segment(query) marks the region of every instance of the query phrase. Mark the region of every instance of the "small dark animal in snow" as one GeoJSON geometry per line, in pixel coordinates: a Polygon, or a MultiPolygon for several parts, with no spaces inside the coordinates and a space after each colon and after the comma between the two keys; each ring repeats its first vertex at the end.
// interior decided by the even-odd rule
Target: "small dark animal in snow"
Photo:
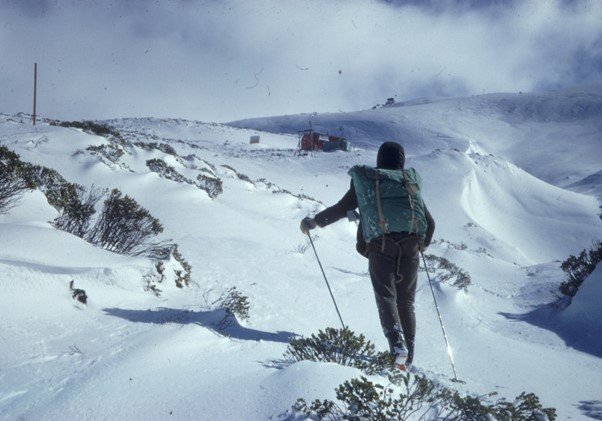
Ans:
{"type": "Polygon", "coordinates": [[[84,304],[88,303],[87,302],[87,296],[85,291],[81,289],[73,288],[74,282],[74,280],[71,280],[69,285],[72,292],[72,297],[76,300],[84,304]]]}

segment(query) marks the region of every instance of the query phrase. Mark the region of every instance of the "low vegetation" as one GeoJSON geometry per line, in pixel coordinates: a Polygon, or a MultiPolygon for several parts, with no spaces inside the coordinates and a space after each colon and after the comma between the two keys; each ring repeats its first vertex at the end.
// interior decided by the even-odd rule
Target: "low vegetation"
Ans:
{"type": "Polygon", "coordinates": [[[89,241],[111,251],[123,254],[136,255],[144,254],[151,238],[162,232],[163,228],[159,220],[153,217],[149,211],[139,205],[134,199],[127,195],[123,196],[119,189],[112,189],[104,203],[103,208],[94,226],[86,236],[89,241]]]}
{"type": "Polygon", "coordinates": [[[552,408],[543,408],[537,396],[531,393],[522,393],[511,403],[502,398],[492,403],[485,402],[482,397],[469,395],[462,396],[458,391],[439,385],[422,375],[402,374],[395,377],[389,375],[389,386],[384,386],[362,377],[349,380],[337,387],[336,392],[337,402],[330,400],[315,400],[309,404],[300,398],[292,408],[295,412],[311,418],[338,420],[342,419],[386,421],[395,420],[460,420],[483,421],[498,420],[502,421],[525,420],[540,421],[556,419],[556,410],[552,408]]]}
{"type": "MultiPolygon", "coordinates": [[[[88,189],[81,185],[68,182],[55,170],[21,161],[19,155],[0,145],[0,212],[5,212],[18,203],[21,194],[28,189],[38,189],[44,193],[48,202],[61,213],[52,223],[55,228],[68,232],[109,251],[129,255],[142,255],[159,261],[174,258],[176,262],[174,272],[176,286],[181,288],[190,284],[192,268],[179,251],[177,245],[169,242],[157,242],[153,240],[163,231],[163,225],[133,198],[124,194],[118,189],[109,190],[92,187],[88,189]]],[[[154,279],[148,281],[148,289],[160,293],[155,284],[163,279],[154,279]]]]}
{"type": "Polygon", "coordinates": [[[121,143],[124,143],[124,139],[122,135],[118,130],[111,126],[107,124],[99,123],[92,121],[51,121],[50,124],[56,126],[68,128],[76,128],[81,130],[86,133],[109,138],[113,138],[117,140],[121,143]]]}
{"type": "Polygon", "coordinates": [[[561,268],[566,274],[566,280],[561,283],[560,290],[564,295],[571,297],[575,296],[584,280],[593,272],[599,262],[602,261],[602,242],[598,241],[589,250],[583,249],[577,256],[571,255],[561,264],[561,268]]]}
{"type": "Polygon", "coordinates": [[[218,328],[222,330],[227,328],[234,324],[235,320],[242,320],[240,321],[248,320],[250,316],[249,312],[250,308],[248,297],[241,293],[236,287],[232,287],[222,294],[215,303],[218,308],[225,309],[226,313],[226,317],[220,322],[218,328]]]}
{"type": "Polygon", "coordinates": [[[446,258],[426,253],[425,258],[427,264],[427,268],[430,274],[441,282],[450,282],[452,286],[454,286],[462,290],[467,291],[468,287],[471,283],[471,279],[470,274],[453,263],[446,258]]]}
{"type": "Polygon", "coordinates": [[[361,335],[357,335],[347,328],[343,329],[327,328],[306,338],[295,338],[291,340],[284,356],[291,361],[300,361],[304,360],[326,362],[333,362],[338,364],[357,368],[368,374],[383,372],[392,362],[388,352],[376,352],[374,344],[361,335]]]}
{"type": "Polygon", "coordinates": [[[19,156],[4,146],[0,146],[0,214],[4,213],[18,204],[24,192],[35,187],[35,183],[30,179],[24,177],[24,168],[23,163],[19,160],[19,156]]]}
{"type": "Polygon", "coordinates": [[[374,346],[361,335],[358,336],[348,329],[328,328],[308,338],[292,339],[284,356],[294,361],[305,360],[336,363],[359,368],[367,374],[379,374],[382,382],[372,381],[363,376],[346,381],[336,388],[336,401],[315,399],[311,404],[302,399],[298,399],[292,410],[294,416],[300,416],[311,419],[339,420],[343,419],[358,420],[396,420],[419,419],[454,420],[528,420],[539,421],[556,419],[556,410],[552,408],[544,408],[535,394],[522,392],[512,403],[502,398],[492,402],[495,393],[484,396],[462,395],[457,391],[439,384],[424,375],[404,373],[390,367],[390,359],[386,353],[375,354],[374,346]]]}

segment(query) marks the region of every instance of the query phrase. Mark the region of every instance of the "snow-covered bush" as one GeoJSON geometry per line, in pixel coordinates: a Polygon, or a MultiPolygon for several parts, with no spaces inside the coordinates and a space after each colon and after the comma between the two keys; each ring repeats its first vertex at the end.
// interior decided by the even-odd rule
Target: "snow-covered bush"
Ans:
{"type": "Polygon", "coordinates": [[[108,192],[104,189],[90,188],[89,190],[78,184],[64,182],[45,189],[45,193],[50,204],[61,211],[61,215],[53,221],[53,225],[57,228],[78,236],[93,244],[114,252],[132,255],[145,255],[154,259],[159,254],[161,259],[167,259],[176,245],[163,243],[153,243],[149,240],[164,230],[158,220],[132,198],[128,196],[122,197],[122,193],[117,189],[113,189],[103,204],[98,216],[95,218],[97,204],[108,192]]]}
{"type": "Polygon", "coordinates": [[[108,138],[113,138],[117,140],[121,143],[124,143],[124,139],[121,133],[116,129],[108,124],[98,123],[91,121],[70,121],[72,122],[65,121],[61,122],[51,121],[50,123],[51,125],[69,128],[77,128],[87,133],[96,135],[108,138]]]}
{"type": "Polygon", "coordinates": [[[181,288],[190,284],[192,268],[179,252],[177,244],[169,244],[170,249],[167,255],[161,259],[155,261],[154,270],[144,276],[145,290],[153,292],[156,296],[160,296],[162,290],[157,287],[165,282],[174,282],[176,287],[181,288]]]}
{"type": "Polygon", "coordinates": [[[62,210],[61,215],[53,221],[53,225],[57,228],[83,238],[87,235],[93,216],[96,212],[95,206],[106,193],[106,190],[101,189],[97,189],[93,187],[89,190],[80,185],[71,183],[65,183],[61,188],[52,191],[54,201],[58,208],[62,210]]]}
{"type": "Polygon", "coordinates": [[[309,404],[303,399],[299,399],[293,407],[294,411],[311,418],[339,420],[340,419],[389,421],[394,420],[421,419],[486,421],[495,420],[512,420],[551,421],[556,419],[556,410],[552,408],[543,408],[536,395],[523,393],[511,403],[501,399],[494,403],[483,402],[480,397],[468,395],[462,397],[458,391],[439,385],[422,375],[401,374],[394,377],[389,376],[390,386],[383,386],[373,382],[362,376],[345,382],[336,389],[337,402],[329,400],[316,400],[309,404]]]}
{"type": "Polygon", "coordinates": [[[6,212],[18,204],[23,192],[28,189],[27,184],[21,179],[12,177],[8,174],[1,172],[0,175],[0,214],[6,212]]]}
{"type": "Polygon", "coordinates": [[[113,189],[104,203],[103,209],[95,225],[88,236],[89,241],[111,251],[124,254],[136,255],[143,254],[153,246],[147,241],[162,232],[163,228],[159,220],[150,215],[149,211],[139,205],[134,199],[127,195],[123,197],[120,190],[113,189]]]}
{"type": "Polygon", "coordinates": [[[24,165],[20,160],[18,155],[4,146],[0,146],[0,213],[4,213],[19,203],[19,201],[24,191],[35,187],[34,182],[23,177],[24,165]]]}
{"type": "Polygon", "coordinates": [[[60,210],[60,194],[56,192],[62,188],[67,182],[57,171],[46,167],[25,163],[25,170],[24,177],[33,181],[36,187],[40,189],[46,196],[50,204],[60,210]]]}
{"type": "Polygon", "coordinates": [[[602,261],[602,242],[598,241],[589,251],[584,249],[580,252],[578,256],[570,255],[561,265],[561,269],[567,274],[567,279],[560,284],[560,291],[567,296],[574,297],[583,281],[593,272],[599,262],[602,261]]]}
{"type": "Polygon", "coordinates": [[[539,397],[533,393],[522,392],[512,403],[502,400],[496,403],[497,411],[497,419],[504,420],[526,420],[530,421],[549,420],[551,421],[556,419],[556,408],[543,408],[539,400],[539,397]]]}
{"type": "Polygon", "coordinates": [[[237,178],[238,178],[243,181],[245,181],[249,183],[254,184],[254,182],[246,175],[238,172],[232,167],[228,165],[224,164],[223,163],[222,167],[227,169],[233,172],[237,178]]]}
{"type": "Polygon", "coordinates": [[[236,287],[233,287],[224,292],[217,302],[219,307],[225,309],[228,315],[236,317],[241,320],[249,320],[249,313],[250,305],[247,297],[238,291],[236,287]]]}
{"type": "Polygon", "coordinates": [[[178,156],[176,150],[170,145],[165,143],[149,142],[134,142],[133,144],[138,147],[145,150],[150,151],[157,150],[173,156],[178,156]]]}
{"type": "Polygon", "coordinates": [[[206,192],[212,199],[216,197],[223,192],[222,182],[219,178],[213,177],[209,177],[200,173],[197,178],[197,182],[195,183],[198,187],[206,192]]]}
{"type": "Polygon", "coordinates": [[[158,288],[157,284],[162,283],[165,278],[165,267],[163,261],[156,261],[154,267],[156,272],[147,274],[144,278],[145,283],[144,290],[153,292],[157,297],[161,294],[162,290],[158,288]]]}
{"type": "Polygon", "coordinates": [[[182,269],[173,269],[176,277],[175,282],[178,288],[182,288],[184,285],[189,286],[191,278],[192,268],[190,264],[186,261],[179,251],[177,245],[175,245],[172,251],[172,255],[174,259],[178,262],[182,269]]]}
{"type": "MultiPolygon", "coordinates": [[[[14,182],[17,186],[23,186],[30,189],[39,189],[46,195],[48,202],[58,210],[63,208],[65,199],[69,195],[65,186],[69,184],[57,171],[49,168],[20,161],[20,156],[4,147],[0,147],[0,163],[2,171],[1,175],[5,180],[14,182]]],[[[71,185],[72,188],[77,185],[71,185]]]]}
{"type": "Polygon", "coordinates": [[[192,181],[188,179],[181,174],[174,168],[162,160],[158,159],[152,159],[146,161],[147,167],[152,171],[169,180],[180,182],[185,182],[192,185],[192,181]]]}
{"type": "Polygon", "coordinates": [[[119,160],[125,153],[124,149],[120,144],[112,142],[113,143],[98,145],[92,145],[87,147],[86,150],[90,152],[93,155],[99,156],[106,161],[108,161],[104,163],[110,163],[117,164],[119,160]]]}
{"type": "Polygon", "coordinates": [[[385,352],[376,353],[374,345],[361,334],[359,336],[347,328],[337,329],[329,327],[324,331],[320,330],[317,334],[313,334],[307,338],[292,338],[285,353],[285,358],[295,361],[309,360],[309,361],[332,362],[347,366],[355,367],[369,374],[380,372],[386,369],[392,362],[389,353],[385,352]]]}
{"type": "Polygon", "coordinates": [[[437,256],[430,254],[426,254],[425,259],[427,264],[427,268],[430,274],[438,278],[440,282],[445,282],[453,280],[452,285],[462,290],[466,291],[471,282],[471,278],[468,273],[444,257],[437,256]]]}
{"type": "Polygon", "coordinates": [[[206,192],[212,199],[218,196],[223,191],[222,187],[222,183],[220,179],[216,177],[210,177],[200,174],[197,177],[197,181],[195,182],[187,178],[181,174],[173,167],[162,160],[157,159],[146,160],[147,167],[152,171],[167,179],[178,182],[182,182],[193,185],[206,192]]]}
{"type": "Polygon", "coordinates": [[[114,252],[132,255],[143,255],[158,260],[157,273],[146,277],[146,289],[153,291],[157,296],[162,291],[156,286],[163,281],[166,275],[159,269],[164,268],[162,261],[169,260],[172,256],[175,261],[173,268],[173,278],[177,287],[181,288],[190,284],[192,268],[180,253],[176,244],[169,242],[150,242],[151,238],[162,232],[163,228],[159,221],[129,196],[122,197],[122,193],[117,189],[112,190],[98,213],[97,204],[108,192],[104,189],[91,188],[87,189],[81,185],[68,182],[55,170],[21,161],[18,155],[0,145],[0,212],[5,211],[17,203],[22,190],[37,188],[44,193],[49,203],[62,214],[52,222],[54,227],[78,236],[89,242],[114,252]]]}
{"type": "MultiPolygon", "coordinates": [[[[0,206],[2,210],[2,204],[21,191],[28,188],[32,189],[37,188],[44,193],[49,203],[63,214],[55,222],[56,227],[82,237],[86,230],[91,216],[94,212],[94,206],[105,192],[92,188],[88,193],[83,186],[68,182],[55,170],[21,161],[18,155],[4,147],[0,147],[0,206]]],[[[14,199],[10,199],[10,203],[14,203],[14,199]]]]}

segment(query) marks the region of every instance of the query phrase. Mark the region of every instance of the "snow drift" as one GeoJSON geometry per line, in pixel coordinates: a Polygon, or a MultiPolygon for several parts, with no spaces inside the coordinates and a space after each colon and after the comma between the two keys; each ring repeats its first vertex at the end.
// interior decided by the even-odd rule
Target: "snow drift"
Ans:
{"type": "MultiPolygon", "coordinates": [[[[278,117],[238,122],[234,126],[165,119],[122,119],[109,121],[123,136],[124,142],[46,123],[32,127],[24,116],[0,116],[0,143],[19,154],[22,160],[53,168],[70,182],[122,190],[148,209],[165,226],[159,240],[174,240],[193,268],[191,287],[180,289],[171,283],[161,284],[159,297],[144,288],[155,264],[148,258],[116,255],[53,228],[48,222],[59,216],[39,191],[26,194],[20,205],[0,217],[0,340],[0,418],[35,418],[264,419],[281,417],[297,399],[334,398],[334,387],[360,373],[354,368],[306,362],[283,367],[281,360],[289,338],[337,324],[338,320],[309,244],[297,227],[302,218],[336,202],[350,186],[345,171],[355,164],[373,164],[381,140],[399,139],[406,147],[407,163],[423,173],[425,201],[437,222],[434,244],[426,252],[447,259],[472,276],[466,293],[436,278],[434,285],[461,377],[468,382],[461,391],[482,394],[494,391],[510,399],[525,390],[537,393],[545,405],[557,407],[560,419],[583,416],[579,403],[595,401],[602,391],[599,381],[602,363],[597,352],[573,346],[552,330],[529,323],[528,314],[554,300],[562,275],[557,262],[602,237],[597,179],[602,161],[600,91],[595,88],[543,94],[509,94],[401,104],[356,113],[278,117]],[[356,147],[352,152],[296,156],[297,130],[306,128],[310,119],[315,129],[345,134],[356,147]],[[250,320],[221,327],[225,312],[215,305],[222,293],[235,285],[250,301],[250,320]],[[90,296],[87,307],[73,301],[68,286],[71,279],[90,296]],[[210,194],[204,187],[207,179],[218,180],[221,188],[210,194]],[[251,135],[261,135],[260,144],[248,144],[251,135]]],[[[316,233],[316,245],[346,323],[383,349],[387,346],[380,330],[365,260],[354,252],[355,225],[343,220],[316,233]]],[[[448,385],[450,369],[425,275],[421,272],[416,304],[418,327],[416,363],[434,379],[448,385]]],[[[599,267],[559,320],[590,331],[600,324],[594,297],[599,295],[599,267]]]]}

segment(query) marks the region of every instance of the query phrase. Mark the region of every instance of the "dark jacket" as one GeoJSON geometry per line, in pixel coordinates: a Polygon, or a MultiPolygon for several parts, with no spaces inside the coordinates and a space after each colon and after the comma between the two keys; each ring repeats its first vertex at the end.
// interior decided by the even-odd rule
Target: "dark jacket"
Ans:
{"type": "MultiPolygon", "coordinates": [[[[316,214],[314,218],[319,227],[323,227],[333,223],[347,216],[347,212],[358,208],[358,204],[353,183],[352,181],[349,189],[338,203],[316,214]]],[[[427,231],[425,236],[424,245],[425,247],[429,245],[432,239],[435,227],[435,222],[425,204],[425,214],[427,221],[427,231]]],[[[358,228],[356,236],[356,248],[359,253],[365,256],[367,255],[367,245],[364,240],[360,224],[358,228]]]]}

